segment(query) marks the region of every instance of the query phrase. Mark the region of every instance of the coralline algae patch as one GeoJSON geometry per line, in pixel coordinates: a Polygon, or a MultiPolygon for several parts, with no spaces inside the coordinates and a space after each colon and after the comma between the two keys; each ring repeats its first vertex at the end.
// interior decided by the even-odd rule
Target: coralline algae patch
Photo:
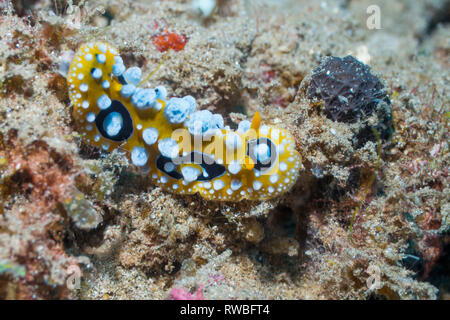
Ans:
{"type": "Polygon", "coordinates": [[[142,71],[136,67],[126,69],[117,50],[106,43],[95,42],[80,46],[72,61],[67,78],[71,100],[74,105],[73,115],[86,143],[102,148],[107,151],[120,147],[128,152],[132,163],[147,173],[152,181],[165,190],[181,194],[191,194],[200,193],[205,199],[236,201],[243,199],[266,199],[274,197],[285,192],[296,182],[301,161],[299,153],[294,149],[295,143],[289,133],[285,130],[261,124],[259,113],[255,114],[253,121],[242,121],[237,131],[232,131],[224,122],[222,116],[206,110],[196,110],[196,100],[190,96],[167,99],[167,90],[161,86],[154,89],[149,88],[145,89],[139,87],[142,77],[142,71]]]}
{"type": "Polygon", "coordinates": [[[177,52],[184,49],[188,41],[187,36],[179,34],[165,30],[165,31],[160,34],[154,36],[152,40],[153,43],[159,52],[165,52],[172,49],[177,52]]]}

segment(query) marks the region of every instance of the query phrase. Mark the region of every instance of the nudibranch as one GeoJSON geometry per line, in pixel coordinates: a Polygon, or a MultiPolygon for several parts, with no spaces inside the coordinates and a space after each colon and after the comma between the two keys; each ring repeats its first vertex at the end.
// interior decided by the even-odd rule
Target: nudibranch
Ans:
{"type": "Polygon", "coordinates": [[[70,98],[73,104],[73,115],[84,142],[111,151],[116,148],[121,148],[127,152],[132,163],[146,173],[153,182],[164,190],[180,194],[199,194],[206,199],[230,201],[268,199],[284,193],[296,182],[301,162],[300,155],[295,149],[294,139],[286,130],[267,125],[262,125],[259,113],[255,114],[252,122],[241,121],[237,130],[232,130],[224,124],[222,116],[206,110],[197,110],[196,100],[191,96],[168,98],[166,89],[162,86],[154,88],[141,88],[142,76],[141,69],[136,67],[126,68],[117,50],[107,43],[101,42],[93,42],[82,45],[76,53],[68,71],[67,77],[70,98]]]}

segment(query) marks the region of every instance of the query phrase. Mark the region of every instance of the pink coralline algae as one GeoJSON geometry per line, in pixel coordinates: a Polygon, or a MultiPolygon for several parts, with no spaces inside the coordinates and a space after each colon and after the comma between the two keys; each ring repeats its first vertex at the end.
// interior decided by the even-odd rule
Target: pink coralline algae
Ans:
{"type": "Polygon", "coordinates": [[[190,292],[184,288],[174,288],[170,291],[168,299],[171,300],[204,300],[203,289],[203,285],[202,285],[193,293],[190,292]]]}

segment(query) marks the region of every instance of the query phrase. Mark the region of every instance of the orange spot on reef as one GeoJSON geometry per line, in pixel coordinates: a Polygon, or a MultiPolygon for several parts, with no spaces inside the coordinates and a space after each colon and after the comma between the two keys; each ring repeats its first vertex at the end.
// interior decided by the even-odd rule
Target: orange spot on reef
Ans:
{"type": "Polygon", "coordinates": [[[166,52],[167,50],[172,49],[177,52],[183,50],[188,41],[187,37],[184,35],[179,34],[175,33],[169,33],[166,29],[164,32],[160,34],[153,37],[153,43],[156,47],[158,51],[162,52],[166,52]]]}

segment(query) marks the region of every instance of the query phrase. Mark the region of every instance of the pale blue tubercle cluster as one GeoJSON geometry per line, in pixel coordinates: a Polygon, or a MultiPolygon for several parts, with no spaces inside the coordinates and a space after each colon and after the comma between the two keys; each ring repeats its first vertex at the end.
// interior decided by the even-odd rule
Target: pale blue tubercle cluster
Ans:
{"type": "Polygon", "coordinates": [[[194,98],[190,96],[188,96],[181,98],[171,98],[168,102],[164,110],[164,114],[167,120],[171,124],[177,124],[184,123],[188,118],[191,113],[195,110],[196,106],[196,102],[194,98]]]}
{"type": "Polygon", "coordinates": [[[111,112],[105,119],[103,123],[103,126],[106,133],[110,136],[114,136],[118,134],[122,128],[123,126],[123,119],[120,113],[116,112],[111,112]]]}
{"type": "Polygon", "coordinates": [[[233,151],[241,148],[242,144],[242,142],[241,138],[238,134],[234,132],[229,132],[231,133],[226,134],[225,139],[225,144],[227,149],[231,151],[233,151]]]}
{"type": "Polygon", "coordinates": [[[122,59],[120,56],[115,56],[114,61],[115,59],[115,65],[114,63],[112,70],[113,68],[113,75],[117,77],[121,76],[125,71],[126,69],[122,59]]]}
{"type": "Polygon", "coordinates": [[[238,129],[236,130],[240,133],[244,133],[250,129],[251,125],[250,121],[246,120],[241,121],[238,125],[238,129]]]}
{"type": "Polygon", "coordinates": [[[136,91],[136,87],[132,84],[125,84],[127,85],[123,85],[121,89],[121,94],[124,98],[128,98],[132,96],[135,92],[136,91]]]}
{"type": "Polygon", "coordinates": [[[148,159],[148,154],[147,150],[143,147],[136,146],[132,149],[131,154],[131,159],[133,164],[137,166],[143,166],[147,163],[148,159]]]}
{"type": "Polygon", "coordinates": [[[110,87],[110,82],[108,80],[104,80],[102,83],[102,87],[105,89],[109,89],[110,87]]]}
{"type": "Polygon", "coordinates": [[[194,112],[190,115],[189,120],[187,120],[185,124],[189,132],[193,135],[205,135],[217,129],[222,129],[224,126],[224,122],[223,117],[219,114],[213,114],[207,110],[203,110],[194,112]]]}
{"type": "Polygon", "coordinates": [[[154,89],[148,89],[136,88],[131,98],[132,103],[136,108],[146,110],[144,109],[149,109],[155,106],[156,104],[156,93],[154,89]]]}
{"type": "Polygon", "coordinates": [[[255,153],[257,160],[261,162],[261,163],[265,163],[270,160],[271,155],[271,151],[269,147],[265,144],[259,144],[259,145],[255,147],[255,153]]]}
{"type": "Polygon", "coordinates": [[[198,168],[193,167],[189,166],[184,166],[186,167],[182,167],[181,172],[185,181],[188,182],[196,181],[201,172],[198,168]]]}
{"type": "Polygon", "coordinates": [[[224,128],[224,122],[223,117],[219,114],[214,114],[207,110],[203,110],[195,111],[197,106],[195,98],[191,96],[186,96],[182,98],[171,98],[168,102],[164,110],[164,114],[167,120],[171,124],[184,124],[192,136],[203,136],[214,133],[218,129],[224,128]]]}
{"type": "MultiPolygon", "coordinates": [[[[164,116],[170,124],[184,124],[192,135],[205,135],[212,132],[216,129],[224,128],[224,121],[222,116],[218,114],[214,114],[207,110],[195,111],[197,104],[194,97],[189,95],[181,98],[177,97],[172,98],[168,101],[164,110],[164,116]]],[[[122,78],[125,83],[121,89],[121,95],[125,98],[131,98],[131,102],[136,108],[144,110],[153,108],[159,111],[161,106],[155,99],[165,100],[167,97],[167,91],[165,87],[159,86],[154,89],[144,89],[137,87],[142,80],[142,70],[138,67],[133,67],[125,69],[123,61],[120,57],[116,57],[113,69],[114,75],[122,78]]],[[[154,136],[148,136],[148,141],[151,142],[154,136]]]]}
{"type": "Polygon", "coordinates": [[[142,77],[142,72],[140,68],[138,67],[130,67],[132,68],[128,68],[123,74],[123,76],[127,83],[131,84],[135,86],[138,86],[141,81],[142,77]]]}
{"type": "Polygon", "coordinates": [[[98,54],[97,57],[97,61],[102,64],[104,64],[106,62],[106,58],[105,54],[101,53],[103,54],[98,54]]]}
{"type": "MultiPolygon", "coordinates": [[[[202,110],[196,111],[197,104],[195,98],[189,95],[181,98],[173,97],[168,100],[164,109],[164,115],[168,123],[174,125],[183,124],[193,136],[203,136],[215,133],[217,129],[224,129],[224,118],[219,114],[214,114],[207,110],[202,110]]],[[[148,110],[152,108],[159,112],[163,105],[156,100],[167,100],[167,89],[163,86],[159,86],[154,89],[138,87],[142,80],[142,70],[138,67],[125,68],[123,61],[120,57],[116,57],[113,67],[113,74],[121,80],[123,84],[120,92],[122,97],[127,98],[131,98],[131,102],[137,109],[144,110],[148,110]]],[[[179,151],[179,147],[176,141],[171,138],[166,138],[158,142],[158,148],[162,155],[169,158],[173,158],[177,157],[179,151]]],[[[134,147],[132,151],[131,158],[134,165],[139,166],[145,165],[148,155],[146,149],[142,147],[134,147]]],[[[159,131],[155,128],[145,128],[142,133],[143,140],[148,145],[152,145],[156,143],[159,137],[159,131]]],[[[121,120],[117,117],[111,117],[107,122],[107,126],[104,128],[106,132],[114,133],[120,128],[121,120]]],[[[194,181],[200,173],[190,167],[182,173],[186,181],[194,181]]],[[[103,96],[99,98],[98,105],[102,109],[112,102],[105,100],[103,96]]],[[[249,121],[242,121],[239,126],[240,130],[244,132],[250,127],[249,121]]],[[[97,75],[97,71],[95,69],[93,72],[97,75]]]]}
{"type": "Polygon", "coordinates": [[[110,98],[109,98],[105,93],[98,98],[97,103],[98,107],[102,110],[109,108],[112,102],[110,98]]]}
{"type": "Polygon", "coordinates": [[[91,72],[93,78],[96,79],[100,79],[102,77],[102,73],[101,69],[97,68],[94,68],[91,72]]]}
{"type": "Polygon", "coordinates": [[[142,135],[143,138],[145,143],[148,145],[153,145],[158,139],[159,133],[157,129],[155,128],[147,128],[143,130],[142,135]]]}
{"type": "Polygon", "coordinates": [[[155,88],[155,91],[158,99],[165,100],[167,97],[167,89],[163,86],[159,86],[155,88]]]}
{"type": "Polygon", "coordinates": [[[156,99],[164,99],[167,95],[167,90],[162,86],[157,87],[156,89],[146,88],[147,89],[139,88],[138,86],[142,80],[142,70],[138,67],[133,67],[125,69],[121,58],[116,58],[113,70],[114,75],[121,78],[124,83],[121,89],[121,95],[125,98],[131,98],[131,103],[137,108],[143,110],[148,110],[152,108],[158,111],[163,107],[156,99]]]}
{"type": "Polygon", "coordinates": [[[165,157],[173,159],[174,158],[178,156],[179,151],[179,147],[177,141],[171,138],[166,138],[161,140],[160,140],[158,144],[158,148],[161,154],[165,157]]]}

